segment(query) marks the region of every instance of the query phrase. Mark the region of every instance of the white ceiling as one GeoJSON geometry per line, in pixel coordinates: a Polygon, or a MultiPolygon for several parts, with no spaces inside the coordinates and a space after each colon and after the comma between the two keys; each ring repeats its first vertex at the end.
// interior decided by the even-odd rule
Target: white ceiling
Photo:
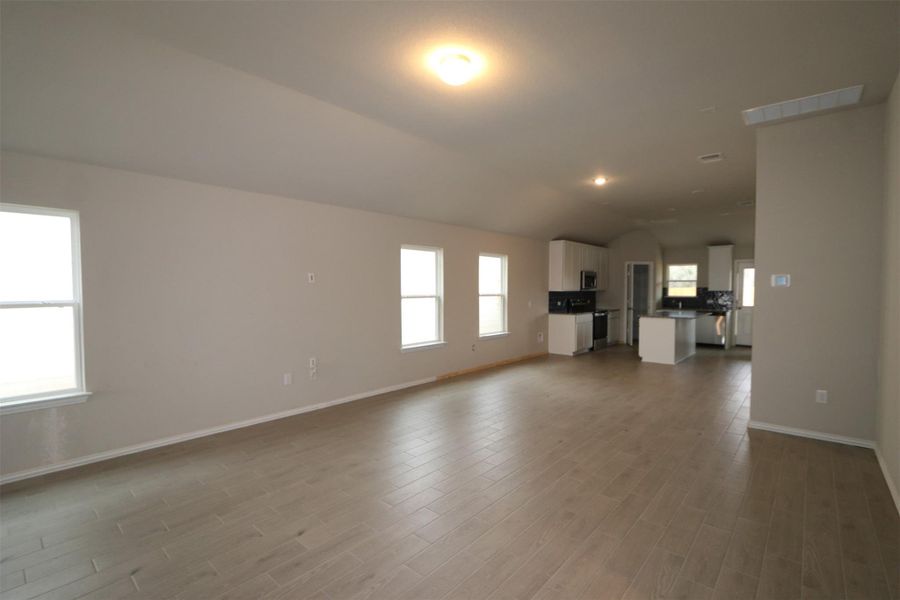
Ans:
{"type": "Polygon", "coordinates": [[[755,143],[753,130],[742,125],[740,110],[861,83],[866,85],[863,105],[883,102],[898,71],[900,2],[528,3],[170,2],[2,3],[2,140],[4,148],[310,200],[543,238],[568,237],[601,243],[634,227],[649,229],[669,246],[727,241],[753,243],[753,209],[738,205],[754,198],[755,143]],[[422,66],[425,53],[440,43],[463,43],[482,53],[489,67],[482,77],[462,88],[446,87],[422,66]],[[700,165],[697,155],[723,151],[723,162],[700,165]],[[604,189],[589,184],[598,172],[612,179],[604,189]]]}

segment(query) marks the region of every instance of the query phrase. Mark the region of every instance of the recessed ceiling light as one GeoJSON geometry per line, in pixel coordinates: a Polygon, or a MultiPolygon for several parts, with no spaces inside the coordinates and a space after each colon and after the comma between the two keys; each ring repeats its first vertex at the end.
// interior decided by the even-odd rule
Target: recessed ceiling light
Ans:
{"type": "Polygon", "coordinates": [[[460,86],[469,82],[483,70],[483,61],[478,55],[469,50],[457,47],[443,47],[432,52],[428,57],[427,61],[430,67],[442,81],[452,86],[460,86]]]}
{"type": "Polygon", "coordinates": [[[672,212],[676,212],[677,210],[676,208],[672,207],[671,207],[667,209],[669,210],[667,211],[672,212]]]}
{"type": "Polygon", "coordinates": [[[594,184],[598,186],[603,186],[607,184],[608,180],[606,177],[602,176],[597,176],[593,181],[594,184]]]}
{"type": "Polygon", "coordinates": [[[700,194],[704,193],[705,190],[703,189],[695,189],[691,191],[691,194],[697,195],[695,194],[700,194]]]}

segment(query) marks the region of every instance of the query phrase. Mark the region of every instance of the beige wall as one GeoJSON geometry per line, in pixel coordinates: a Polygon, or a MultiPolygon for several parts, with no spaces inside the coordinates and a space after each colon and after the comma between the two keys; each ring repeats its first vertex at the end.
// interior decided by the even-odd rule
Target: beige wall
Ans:
{"type": "Polygon", "coordinates": [[[885,464],[888,477],[892,480],[895,502],[900,502],[897,495],[900,490],[900,75],[898,77],[887,105],[885,148],[885,204],[883,249],[884,257],[881,273],[883,280],[883,290],[881,300],[881,330],[878,386],[879,390],[876,425],[876,441],[880,456],[885,464]]]}
{"type": "MultiPolygon", "coordinates": [[[[708,246],[690,246],[686,247],[667,247],[663,249],[663,255],[664,265],[675,264],[698,264],[698,287],[708,287],[709,274],[708,271],[708,246]]],[[[752,245],[735,245],[733,258],[734,260],[754,258],[754,249],[752,245]]]]}
{"type": "Polygon", "coordinates": [[[319,403],[492,362],[546,351],[546,343],[537,341],[538,332],[546,332],[547,242],[115,170],[14,154],[3,154],[2,198],[8,202],[76,209],[81,213],[87,383],[94,395],[84,404],[3,416],[0,472],[7,474],[319,403]],[[444,247],[446,348],[400,353],[399,250],[403,242],[444,247]],[[509,255],[510,336],[486,341],[477,340],[477,256],[480,251],[509,255]],[[311,355],[319,359],[318,380],[309,381],[306,364],[311,355]],[[283,387],[281,374],[292,371],[294,384],[283,387]],[[308,285],[306,273],[315,271],[318,282],[308,285]]]}
{"type": "MultiPolygon", "coordinates": [[[[625,272],[625,264],[629,261],[642,261],[654,263],[655,295],[657,305],[661,297],[662,289],[662,250],[658,241],[651,233],[641,230],[636,230],[618,237],[610,242],[607,246],[609,250],[609,280],[607,290],[597,293],[597,305],[603,307],[622,308],[624,304],[625,272]]],[[[620,339],[625,340],[625,318],[620,318],[620,339]]]]}
{"type": "Polygon", "coordinates": [[[756,257],[757,281],[753,336],[753,392],[751,416],[754,421],[873,441],[875,433],[876,364],[878,360],[883,186],[883,105],[846,111],[758,129],[757,158],[756,257]],[[772,273],[791,273],[792,285],[788,288],[773,288],[768,285],[772,273]],[[829,390],[829,404],[814,403],[815,389],[829,390]]]}

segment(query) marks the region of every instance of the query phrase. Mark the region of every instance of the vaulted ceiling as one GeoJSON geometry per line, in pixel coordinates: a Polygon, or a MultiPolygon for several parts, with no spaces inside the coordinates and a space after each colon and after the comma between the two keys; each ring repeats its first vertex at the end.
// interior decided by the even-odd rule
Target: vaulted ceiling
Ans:
{"type": "Polygon", "coordinates": [[[635,227],[651,230],[666,246],[719,242],[752,243],[755,166],[755,131],[741,123],[741,109],[861,83],[866,85],[863,105],[885,101],[900,59],[898,2],[663,3],[456,2],[151,2],[2,2],[2,138],[3,148],[231,187],[542,238],[567,237],[602,243],[635,227]],[[486,71],[469,85],[454,88],[441,83],[422,63],[430,49],[451,42],[478,50],[486,61],[486,71]],[[697,155],[724,152],[725,161],[701,165],[697,155]],[[611,178],[603,189],[590,184],[597,173],[611,178]]]}

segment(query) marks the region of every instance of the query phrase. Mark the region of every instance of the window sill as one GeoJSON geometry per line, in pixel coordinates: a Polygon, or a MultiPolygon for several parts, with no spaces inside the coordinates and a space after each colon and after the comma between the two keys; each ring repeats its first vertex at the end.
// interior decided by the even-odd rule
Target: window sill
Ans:
{"type": "Polygon", "coordinates": [[[37,410],[53,408],[69,405],[83,403],[91,396],[91,392],[73,392],[64,394],[17,400],[0,403],[0,415],[4,415],[37,410]]]}
{"type": "Polygon", "coordinates": [[[447,341],[438,341],[436,342],[431,342],[420,344],[405,346],[401,346],[401,352],[404,353],[438,348],[443,347],[447,345],[447,341]]]}
{"type": "Polygon", "coordinates": [[[479,335],[479,339],[484,340],[489,339],[506,337],[510,335],[511,332],[506,331],[500,332],[482,335],[479,335]]]}

